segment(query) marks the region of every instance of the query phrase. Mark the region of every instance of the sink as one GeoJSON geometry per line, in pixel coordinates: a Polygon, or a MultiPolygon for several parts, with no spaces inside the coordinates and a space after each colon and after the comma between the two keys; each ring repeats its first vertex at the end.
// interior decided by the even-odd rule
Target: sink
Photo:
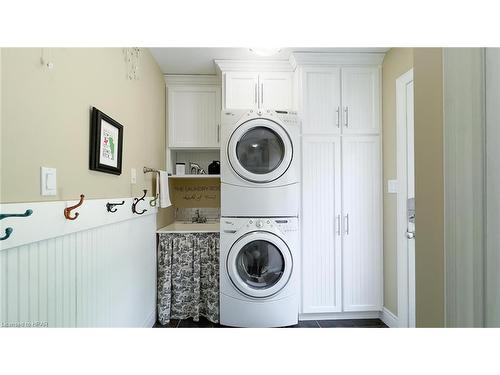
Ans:
{"type": "Polygon", "coordinates": [[[211,220],[204,223],[193,223],[190,221],[177,221],[159,230],[158,229],[158,233],[206,233],[219,232],[220,228],[220,223],[216,220],[211,220]]]}

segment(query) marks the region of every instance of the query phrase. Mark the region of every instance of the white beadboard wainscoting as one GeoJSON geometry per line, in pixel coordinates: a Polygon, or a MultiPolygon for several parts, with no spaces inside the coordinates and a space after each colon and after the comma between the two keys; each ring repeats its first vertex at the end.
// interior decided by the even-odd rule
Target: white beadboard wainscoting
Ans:
{"type": "Polygon", "coordinates": [[[79,212],[79,217],[73,221],[65,219],[63,209],[77,202],[70,201],[5,204],[0,205],[0,213],[20,213],[33,209],[33,215],[23,218],[6,218],[1,221],[0,235],[4,235],[6,226],[15,229],[8,239],[0,242],[0,326],[97,327],[151,327],[155,321],[156,277],[156,217],[157,209],[149,206],[150,196],[137,205],[137,210],[148,209],[142,216],[131,212],[132,198],[122,198],[87,200],[72,213],[79,212]],[[122,202],[126,204],[117,207],[117,212],[109,213],[106,209],[106,202],[122,202]]]}

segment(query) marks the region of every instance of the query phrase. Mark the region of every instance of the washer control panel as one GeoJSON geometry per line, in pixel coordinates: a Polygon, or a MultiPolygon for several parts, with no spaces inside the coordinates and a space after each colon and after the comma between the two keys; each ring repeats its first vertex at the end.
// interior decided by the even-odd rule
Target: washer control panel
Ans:
{"type": "Polygon", "coordinates": [[[283,232],[294,232],[299,230],[298,218],[221,218],[221,231],[228,233],[235,233],[241,229],[250,230],[255,230],[278,229],[283,232]]]}

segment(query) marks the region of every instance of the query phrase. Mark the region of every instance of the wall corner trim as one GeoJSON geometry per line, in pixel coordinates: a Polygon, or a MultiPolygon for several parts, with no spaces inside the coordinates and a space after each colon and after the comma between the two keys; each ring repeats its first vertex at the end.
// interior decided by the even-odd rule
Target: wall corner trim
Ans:
{"type": "Polygon", "coordinates": [[[393,328],[399,328],[399,324],[398,317],[391,312],[391,311],[384,307],[383,308],[380,314],[380,318],[388,327],[393,328]]]}

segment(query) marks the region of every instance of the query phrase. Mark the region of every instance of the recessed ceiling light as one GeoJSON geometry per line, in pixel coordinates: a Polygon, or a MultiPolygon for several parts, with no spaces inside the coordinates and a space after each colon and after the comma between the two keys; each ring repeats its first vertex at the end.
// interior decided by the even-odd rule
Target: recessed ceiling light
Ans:
{"type": "Polygon", "coordinates": [[[272,56],[277,54],[282,50],[279,48],[262,48],[258,47],[260,48],[250,48],[250,51],[260,56],[265,56],[267,57],[272,56]]]}

